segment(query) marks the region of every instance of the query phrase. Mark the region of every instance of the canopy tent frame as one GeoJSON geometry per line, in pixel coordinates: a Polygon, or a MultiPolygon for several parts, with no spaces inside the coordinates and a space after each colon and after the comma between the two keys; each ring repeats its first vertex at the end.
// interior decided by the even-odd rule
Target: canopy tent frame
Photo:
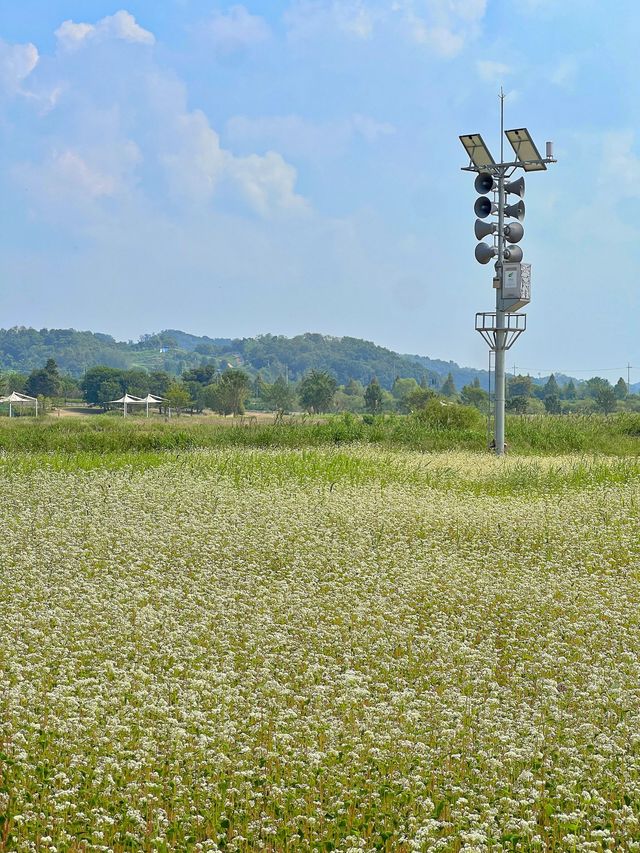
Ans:
{"type": "Polygon", "coordinates": [[[127,405],[129,405],[141,402],[141,398],[125,393],[120,399],[114,400],[109,401],[110,404],[123,404],[123,417],[126,417],[127,413],[127,405]]]}
{"type": "Polygon", "coordinates": [[[13,417],[13,405],[17,403],[24,404],[35,404],[35,416],[38,417],[38,398],[15,392],[15,391],[6,396],[0,397],[0,403],[9,403],[9,418],[13,417]]]}
{"type": "Polygon", "coordinates": [[[141,398],[140,402],[146,404],[146,417],[149,418],[149,404],[160,404],[165,402],[164,398],[149,393],[145,398],[141,398]]]}
{"type": "Polygon", "coordinates": [[[127,406],[130,406],[138,404],[142,405],[146,405],[146,417],[149,418],[149,405],[164,403],[164,398],[150,394],[143,398],[138,397],[125,393],[122,397],[116,400],[109,401],[111,404],[123,404],[123,417],[126,417],[127,413],[127,406]]]}

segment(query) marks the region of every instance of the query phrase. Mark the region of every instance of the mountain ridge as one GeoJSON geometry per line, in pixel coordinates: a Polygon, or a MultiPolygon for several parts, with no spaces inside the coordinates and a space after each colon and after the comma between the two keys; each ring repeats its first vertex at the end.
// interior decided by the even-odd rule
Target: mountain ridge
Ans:
{"type": "MultiPolygon", "coordinates": [[[[413,378],[427,386],[439,387],[450,372],[458,389],[477,380],[487,390],[489,383],[488,371],[422,355],[399,353],[366,340],[349,336],[340,337],[308,332],[291,337],[268,334],[245,338],[212,337],[171,329],[151,334],[143,334],[138,341],[119,341],[107,333],[66,329],[34,329],[26,326],[0,330],[0,372],[27,373],[42,366],[48,358],[54,358],[63,372],[79,377],[90,367],[102,365],[123,369],[163,370],[175,376],[204,362],[213,362],[220,370],[230,366],[242,367],[253,375],[259,373],[269,382],[281,375],[295,382],[310,369],[329,370],[342,385],[353,379],[366,384],[375,376],[383,387],[390,388],[396,378],[413,378]]],[[[534,384],[545,384],[547,377],[533,378],[534,384]]],[[[573,378],[555,374],[560,384],[573,378]]]]}

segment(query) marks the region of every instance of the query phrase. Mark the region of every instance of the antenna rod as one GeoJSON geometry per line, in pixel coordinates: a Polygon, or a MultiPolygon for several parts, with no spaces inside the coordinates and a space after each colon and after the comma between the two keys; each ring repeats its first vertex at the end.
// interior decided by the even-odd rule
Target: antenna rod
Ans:
{"type": "Polygon", "coordinates": [[[500,92],[500,162],[503,163],[504,161],[504,102],[505,96],[501,85],[500,92]]]}

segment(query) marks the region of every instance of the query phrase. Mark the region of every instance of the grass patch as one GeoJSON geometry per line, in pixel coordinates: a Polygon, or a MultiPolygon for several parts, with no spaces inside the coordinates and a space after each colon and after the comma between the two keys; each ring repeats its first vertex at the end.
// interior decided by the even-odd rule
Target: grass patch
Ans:
{"type": "MultiPolygon", "coordinates": [[[[370,444],[388,448],[404,448],[426,451],[467,450],[481,452],[487,450],[486,428],[482,418],[446,418],[436,410],[432,415],[422,417],[387,415],[372,418],[350,415],[332,416],[311,420],[296,418],[273,424],[242,423],[192,422],[187,417],[166,421],[131,417],[127,419],[108,415],[59,420],[53,419],[0,419],[0,450],[8,451],[89,453],[156,452],[233,447],[272,448],[310,448],[333,445],[370,444]]],[[[508,417],[507,436],[509,453],[523,455],[602,454],[616,456],[635,456],[640,452],[640,415],[623,413],[612,416],[562,416],[508,417]]]]}

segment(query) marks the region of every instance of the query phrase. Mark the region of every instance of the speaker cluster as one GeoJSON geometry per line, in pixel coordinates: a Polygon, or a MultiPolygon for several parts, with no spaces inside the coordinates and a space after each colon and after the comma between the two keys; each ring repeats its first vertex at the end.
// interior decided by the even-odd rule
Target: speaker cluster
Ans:
{"type": "MultiPolygon", "coordinates": [[[[516,245],[523,237],[524,231],[521,223],[525,216],[525,205],[523,199],[525,191],[525,183],[524,178],[505,183],[502,195],[493,176],[487,172],[480,172],[475,179],[475,190],[481,194],[474,204],[474,211],[477,217],[474,228],[476,239],[481,240],[489,235],[494,236],[498,233],[499,223],[494,221],[483,221],[492,216],[499,216],[501,204],[503,210],[504,218],[517,220],[503,224],[503,237],[509,245],[503,252],[504,260],[517,263],[523,260],[522,249],[516,245]],[[517,195],[520,200],[513,203],[507,203],[507,195],[517,195]],[[493,192],[498,194],[498,201],[492,200],[487,194],[493,192]]],[[[482,264],[486,264],[498,255],[498,247],[481,241],[475,248],[475,259],[482,264]]]]}

